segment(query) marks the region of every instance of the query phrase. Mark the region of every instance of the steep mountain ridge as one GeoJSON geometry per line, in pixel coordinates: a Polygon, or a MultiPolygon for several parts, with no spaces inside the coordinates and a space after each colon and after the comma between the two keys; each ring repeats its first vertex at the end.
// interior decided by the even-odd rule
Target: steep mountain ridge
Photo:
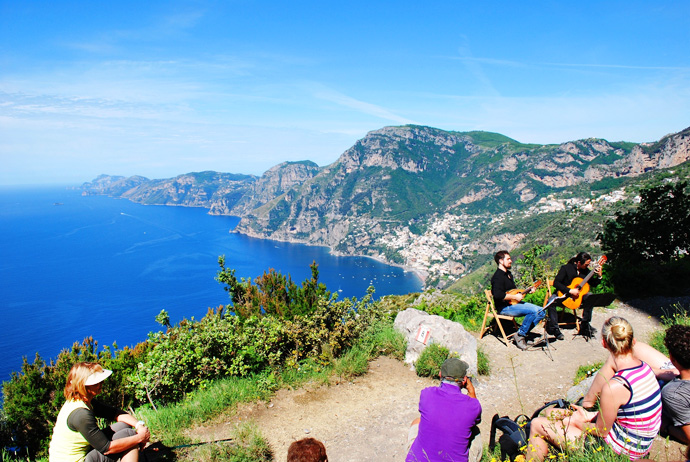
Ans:
{"type": "Polygon", "coordinates": [[[101,175],[91,182],[82,184],[83,195],[100,194],[126,198],[138,203],[147,204],[188,206],[192,207],[220,208],[224,202],[234,204],[247,193],[258,177],[251,175],[224,173],[206,171],[185,174],[169,179],[157,179],[153,180],[140,176],[129,177],[101,175]]]}
{"type": "Polygon", "coordinates": [[[487,132],[451,132],[423,126],[383,127],[369,133],[342,154],[336,162],[321,168],[312,162],[285,162],[270,169],[260,177],[206,172],[184,175],[168,180],[148,180],[140,178],[100,177],[84,187],[87,192],[127,197],[138,202],[209,207],[210,213],[238,215],[242,218],[235,231],[257,237],[329,246],[338,253],[370,255],[394,263],[403,264],[431,275],[430,282],[435,283],[445,278],[453,279],[471,270],[499,246],[514,248],[526,239],[540,215],[569,212],[578,208],[589,211],[632,199],[621,187],[622,181],[664,168],[674,167],[690,160],[690,128],[652,143],[637,144],[590,138],[553,145],[523,144],[499,134],[487,132]],[[590,196],[592,187],[600,192],[598,198],[590,196]],[[514,227],[503,226],[507,219],[514,227]]]}

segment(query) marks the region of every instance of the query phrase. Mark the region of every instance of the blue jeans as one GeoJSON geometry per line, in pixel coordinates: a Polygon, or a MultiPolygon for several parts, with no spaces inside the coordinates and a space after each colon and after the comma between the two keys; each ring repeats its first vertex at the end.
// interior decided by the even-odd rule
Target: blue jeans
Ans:
{"type": "Polygon", "coordinates": [[[526,336],[529,332],[545,315],[545,310],[538,306],[531,303],[525,303],[522,302],[504,307],[500,312],[500,314],[511,316],[524,316],[524,319],[518,331],[518,336],[526,336]]]}

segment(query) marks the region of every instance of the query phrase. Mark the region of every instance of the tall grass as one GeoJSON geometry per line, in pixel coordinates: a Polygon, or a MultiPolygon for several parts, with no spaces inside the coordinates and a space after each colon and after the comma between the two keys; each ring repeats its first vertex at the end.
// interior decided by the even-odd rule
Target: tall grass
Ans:
{"type": "Polygon", "coordinates": [[[449,349],[436,343],[431,343],[423,350],[415,364],[415,369],[418,376],[425,377],[438,377],[442,364],[449,356],[449,349]]]}
{"type": "Polygon", "coordinates": [[[477,349],[477,371],[479,375],[489,376],[491,372],[490,361],[488,356],[483,347],[483,346],[479,345],[477,349]]]}
{"type": "Polygon", "coordinates": [[[231,442],[218,442],[187,448],[180,452],[178,460],[214,462],[226,461],[235,462],[268,462],[273,461],[273,453],[268,443],[256,426],[248,423],[242,423],[233,429],[231,442]]]}

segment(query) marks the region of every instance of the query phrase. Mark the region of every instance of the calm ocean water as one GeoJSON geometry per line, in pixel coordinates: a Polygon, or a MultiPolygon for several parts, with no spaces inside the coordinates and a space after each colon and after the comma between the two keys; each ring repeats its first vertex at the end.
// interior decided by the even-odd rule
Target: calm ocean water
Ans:
{"type": "Polygon", "coordinates": [[[229,303],[229,296],[215,279],[218,255],[226,255],[226,266],[235,269],[238,277],[257,277],[270,267],[290,275],[297,284],[310,276],[309,266],[313,260],[319,264],[320,278],[332,292],[339,291],[340,297],[362,297],[370,284],[376,288],[376,295],[403,294],[420,290],[421,282],[411,273],[364,258],[330,256],[327,249],[250,238],[228,232],[238,223],[238,218],[210,216],[205,209],[161,206],[144,206],[124,200],[98,196],[81,196],[80,191],[53,187],[49,188],[0,188],[0,319],[2,326],[0,337],[0,381],[8,380],[12,371],[19,371],[23,355],[31,361],[37,352],[45,359],[55,358],[60,350],[91,335],[102,345],[133,345],[145,339],[148,332],[160,330],[154,318],[164,308],[174,324],[184,318],[201,318],[209,308],[229,303]]]}

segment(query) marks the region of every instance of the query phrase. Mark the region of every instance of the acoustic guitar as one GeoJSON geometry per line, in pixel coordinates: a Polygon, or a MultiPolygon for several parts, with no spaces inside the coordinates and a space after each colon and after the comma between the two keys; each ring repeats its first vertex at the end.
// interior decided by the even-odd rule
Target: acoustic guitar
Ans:
{"type": "Polygon", "coordinates": [[[584,295],[588,293],[590,289],[588,282],[589,280],[595,273],[607,260],[607,256],[602,255],[598,261],[593,267],[589,274],[588,274],[583,278],[577,277],[573,279],[568,287],[570,289],[577,288],[579,289],[579,293],[578,297],[574,297],[569,294],[564,294],[559,291],[556,299],[563,299],[561,303],[564,306],[570,309],[575,310],[579,308],[582,302],[584,295]]]}
{"type": "MultiPolygon", "coordinates": [[[[522,294],[524,295],[542,285],[542,281],[538,280],[530,287],[526,289],[512,289],[506,292],[506,294],[522,294]]],[[[519,303],[517,300],[511,299],[509,304],[513,305],[519,303]]]]}

